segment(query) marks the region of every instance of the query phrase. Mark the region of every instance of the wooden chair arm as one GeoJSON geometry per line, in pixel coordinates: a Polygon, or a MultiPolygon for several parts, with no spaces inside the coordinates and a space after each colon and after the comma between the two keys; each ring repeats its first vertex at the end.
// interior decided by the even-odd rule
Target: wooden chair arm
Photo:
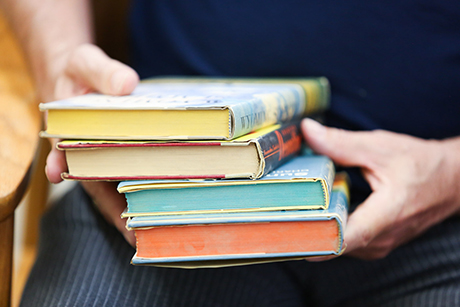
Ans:
{"type": "MultiPolygon", "coordinates": [[[[0,306],[11,306],[11,300],[13,232],[14,211],[26,191],[39,144],[38,133],[41,127],[41,117],[37,104],[34,86],[21,52],[0,10],[0,306]]],[[[95,23],[97,43],[112,57],[124,62],[128,60],[126,45],[127,41],[127,13],[129,5],[129,0],[100,0],[91,1],[95,15],[95,23]]]]}
{"type": "Polygon", "coordinates": [[[1,52],[0,61],[0,306],[9,306],[11,302],[11,288],[13,233],[14,210],[22,198],[26,189],[32,165],[39,143],[38,133],[41,126],[41,116],[38,110],[34,87],[20,50],[4,18],[0,15],[0,48],[1,52]]]}

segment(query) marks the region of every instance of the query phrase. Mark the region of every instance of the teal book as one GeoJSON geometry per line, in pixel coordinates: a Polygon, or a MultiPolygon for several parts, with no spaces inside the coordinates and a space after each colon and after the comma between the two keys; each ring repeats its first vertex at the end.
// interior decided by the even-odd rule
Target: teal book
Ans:
{"type": "Polygon", "coordinates": [[[341,188],[334,188],[328,209],[317,210],[224,213],[187,215],[147,216],[129,218],[127,222],[128,229],[135,231],[137,242],[137,251],[131,262],[136,265],[155,265],[186,268],[217,267],[299,259],[314,256],[339,255],[343,250],[343,234],[346,226],[348,211],[348,190],[346,181],[342,180],[341,188]]]}
{"type": "Polygon", "coordinates": [[[330,194],[335,174],[335,169],[332,161],[324,156],[315,156],[298,156],[257,180],[244,179],[222,180],[166,180],[144,181],[123,181],[118,186],[118,191],[125,194],[128,204],[127,209],[122,216],[127,217],[147,215],[162,215],[252,211],[296,210],[303,209],[324,209],[328,207],[330,194]]]}
{"type": "Polygon", "coordinates": [[[274,124],[288,122],[306,115],[323,111],[329,106],[329,84],[326,78],[282,79],[207,79],[191,77],[187,78],[169,78],[145,80],[139,84],[132,94],[124,96],[113,96],[98,94],[89,94],[57,101],[40,104],[40,109],[46,113],[46,130],[40,134],[45,137],[55,137],[63,139],[120,140],[230,140],[248,133],[274,124]]]}

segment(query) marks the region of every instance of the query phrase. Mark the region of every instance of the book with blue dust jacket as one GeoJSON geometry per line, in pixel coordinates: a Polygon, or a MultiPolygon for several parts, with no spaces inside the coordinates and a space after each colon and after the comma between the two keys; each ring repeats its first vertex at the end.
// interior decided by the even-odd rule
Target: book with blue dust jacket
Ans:
{"type": "Polygon", "coordinates": [[[258,180],[243,179],[221,180],[165,180],[143,181],[122,181],[118,186],[118,191],[125,194],[127,201],[127,209],[121,216],[125,217],[149,215],[191,214],[204,213],[290,210],[311,209],[324,209],[328,208],[331,189],[335,175],[334,164],[327,156],[297,156],[258,180]]]}

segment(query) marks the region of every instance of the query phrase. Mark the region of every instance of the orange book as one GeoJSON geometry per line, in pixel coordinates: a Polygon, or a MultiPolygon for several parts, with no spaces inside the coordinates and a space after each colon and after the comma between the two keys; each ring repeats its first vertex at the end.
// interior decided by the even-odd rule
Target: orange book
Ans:
{"type": "Polygon", "coordinates": [[[248,255],[291,253],[292,252],[305,253],[323,251],[339,251],[340,247],[339,227],[335,220],[312,221],[305,220],[301,221],[269,222],[234,223],[216,224],[183,225],[150,228],[136,230],[138,248],[136,257],[145,258],[184,257],[208,257],[248,255]]]}
{"type": "Polygon", "coordinates": [[[149,264],[169,266],[194,267],[193,261],[199,267],[210,265],[214,266],[273,261],[281,259],[304,258],[310,256],[341,254],[343,247],[343,233],[347,219],[348,197],[346,191],[337,189],[337,183],[332,194],[329,208],[324,210],[310,210],[263,212],[232,213],[165,216],[146,216],[130,218],[128,222],[128,228],[135,230],[137,241],[137,252],[132,261],[133,264],[149,264]]]}

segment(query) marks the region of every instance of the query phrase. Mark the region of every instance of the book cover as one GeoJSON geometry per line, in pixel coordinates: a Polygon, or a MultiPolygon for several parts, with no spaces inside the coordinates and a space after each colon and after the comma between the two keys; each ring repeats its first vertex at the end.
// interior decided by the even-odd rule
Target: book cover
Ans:
{"type": "Polygon", "coordinates": [[[182,78],[177,81],[170,79],[153,79],[140,83],[131,95],[123,96],[113,96],[97,94],[89,94],[58,101],[40,104],[40,109],[46,113],[46,130],[40,134],[44,137],[55,137],[69,139],[98,139],[171,140],[210,139],[229,140],[270,125],[289,121],[309,113],[322,111],[328,107],[329,99],[329,85],[326,78],[293,79],[276,82],[270,79],[223,79],[218,82],[204,82],[202,78],[193,82],[194,78],[182,78]]]}
{"type": "Polygon", "coordinates": [[[144,181],[123,181],[118,186],[118,191],[125,194],[128,206],[122,217],[149,215],[191,214],[202,213],[256,211],[296,210],[303,209],[324,209],[328,207],[331,188],[335,174],[335,169],[331,160],[324,156],[297,156],[261,178],[257,180],[243,179],[217,180],[166,180],[144,181]]]}
{"type": "Polygon", "coordinates": [[[118,180],[172,179],[247,178],[256,179],[266,174],[291,158],[299,152],[301,147],[301,135],[298,123],[288,123],[283,125],[273,125],[251,133],[230,141],[122,141],[67,140],[57,143],[57,148],[65,151],[69,172],[61,174],[64,179],[83,180],[118,180]]]}
{"type": "Polygon", "coordinates": [[[300,85],[304,90],[307,97],[308,104],[305,110],[306,114],[314,114],[327,108],[330,100],[330,87],[328,79],[325,77],[289,78],[262,78],[240,77],[239,78],[233,77],[230,78],[226,77],[217,77],[195,76],[191,77],[183,76],[165,76],[161,77],[157,77],[149,79],[159,83],[182,82],[190,82],[197,83],[201,82],[206,83],[246,83],[244,84],[253,83],[276,84],[290,84],[294,83],[300,85]]]}
{"type": "Polygon", "coordinates": [[[339,255],[343,249],[343,235],[347,220],[348,204],[346,181],[342,181],[342,188],[333,190],[329,208],[324,210],[309,210],[241,213],[225,213],[208,215],[174,216],[150,216],[130,218],[127,223],[127,228],[135,231],[137,240],[137,251],[131,262],[137,265],[155,265],[188,268],[205,267],[216,267],[298,259],[314,256],[339,255]]]}

